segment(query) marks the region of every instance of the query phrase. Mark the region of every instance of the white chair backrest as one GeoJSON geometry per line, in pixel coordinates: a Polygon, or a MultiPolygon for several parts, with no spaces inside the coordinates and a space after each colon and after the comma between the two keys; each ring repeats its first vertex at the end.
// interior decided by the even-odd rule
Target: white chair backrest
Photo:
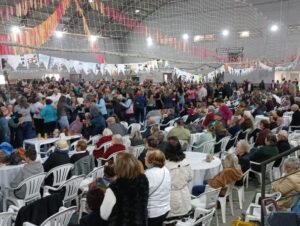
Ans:
{"type": "Polygon", "coordinates": [[[224,137],[220,140],[221,144],[221,151],[226,151],[226,147],[228,143],[231,138],[231,136],[228,136],[224,137]]]}
{"type": "Polygon", "coordinates": [[[65,182],[61,187],[65,187],[65,195],[63,201],[65,203],[69,202],[77,198],[78,194],[78,192],[80,185],[81,181],[86,177],[82,175],[83,176],[75,176],[65,182]]]}
{"type": "Polygon", "coordinates": [[[129,135],[124,136],[122,137],[123,145],[126,147],[130,147],[131,145],[131,141],[129,135]]]}
{"type": "Polygon", "coordinates": [[[197,143],[203,133],[193,133],[195,134],[191,134],[191,139],[190,144],[193,145],[195,143],[197,143]]]}
{"type": "Polygon", "coordinates": [[[220,191],[221,191],[221,188],[217,188],[219,189],[210,189],[206,191],[199,196],[199,198],[202,200],[200,197],[200,196],[204,196],[205,198],[205,209],[210,209],[215,207],[216,206],[220,191]]]}
{"type": "MultiPolygon", "coordinates": [[[[113,158],[113,159],[115,163],[116,158],[119,153],[123,152],[123,151],[119,151],[117,152],[116,152],[111,155],[106,159],[102,158],[98,158],[97,160],[98,164],[98,167],[102,166],[102,161],[107,161],[113,158]]],[[[127,150],[123,150],[125,151],[127,150]]]]}
{"type": "Polygon", "coordinates": [[[141,124],[137,123],[133,123],[129,125],[127,129],[129,133],[129,131],[130,129],[135,127],[138,128],[139,131],[141,128],[141,124]]]}
{"type": "Polygon", "coordinates": [[[12,212],[3,212],[1,213],[0,214],[0,225],[3,226],[11,226],[12,224],[12,219],[15,214],[12,212]]]}
{"type": "Polygon", "coordinates": [[[102,136],[103,135],[94,135],[96,136],[92,136],[89,140],[88,143],[91,143],[91,145],[96,145],[96,144],[98,141],[102,136]]]}
{"type": "Polygon", "coordinates": [[[136,158],[138,158],[145,148],[145,146],[143,145],[140,145],[132,147],[133,151],[132,155],[133,154],[136,158]]]}
{"type": "Polygon", "coordinates": [[[285,112],[283,115],[283,116],[292,117],[292,116],[294,112],[285,112]]]}
{"type": "Polygon", "coordinates": [[[268,172],[272,170],[273,165],[275,161],[271,162],[270,163],[266,165],[266,172],[268,172]]]}
{"type": "Polygon", "coordinates": [[[107,149],[111,146],[112,146],[112,142],[110,141],[108,142],[106,142],[101,145],[98,149],[99,150],[103,149],[105,153],[107,149]]]}
{"type": "Polygon", "coordinates": [[[120,125],[121,123],[128,131],[128,127],[129,127],[127,122],[123,121],[120,121],[120,125]]]}
{"type": "Polygon", "coordinates": [[[188,117],[188,115],[184,115],[183,117],[182,115],[182,119],[185,123],[187,121],[188,117]]]}
{"type": "Polygon", "coordinates": [[[165,130],[168,134],[174,127],[175,126],[170,126],[164,129],[164,132],[165,130]]]}
{"type": "Polygon", "coordinates": [[[205,142],[200,145],[202,147],[202,151],[203,153],[212,154],[214,153],[215,140],[213,140],[205,142]]]}
{"type": "Polygon", "coordinates": [[[72,216],[75,212],[77,208],[76,205],[75,207],[71,207],[63,210],[51,216],[42,223],[41,226],[67,226],[69,223],[72,216]]]}
{"type": "Polygon", "coordinates": [[[16,189],[18,189],[25,185],[26,189],[24,200],[25,203],[30,202],[37,199],[41,198],[40,191],[41,186],[44,181],[46,173],[41,173],[36,175],[35,175],[25,179],[25,180],[20,183],[16,189]]]}
{"type": "Polygon", "coordinates": [[[193,226],[199,225],[206,226],[210,226],[211,224],[211,220],[212,222],[213,215],[215,212],[215,208],[213,208],[205,215],[199,219],[198,219],[201,214],[202,213],[200,209],[198,211],[197,209],[196,207],[194,215],[195,222],[192,223],[193,226]],[[199,220],[196,220],[197,219],[199,220]]]}
{"type": "Polygon", "coordinates": [[[87,178],[92,178],[93,180],[97,180],[96,179],[104,176],[104,166],[99,166],[101,167],[97,167],[93,169],[94,170],[90,172],[86,177],[87,178]]]}
{"type": "Polygon", "coordinates": [[[249,142],[249,136],[252,131],[252,129],[248,129],[245,131],[246,135],[245,133],[245,138],[246,142],[250,143],[249,142]]]}
{"type": "Polygon", "coordinates": [[[91,145],[87,146],[87,151],[88,151],[91,156],[93,152],[95,148],[95,146],[94,145],[91,145]]]}
{"type": "Polygon", "coordinates": [[[46,178],[52,174],[53,176],[53,184],[50,186],[55,187],[60,186],[62,184],[67,180],[67,177],[71,169],[74,167],[73,164],[65,164],[55,167],[48,172],[46,176],[46,178]]]}

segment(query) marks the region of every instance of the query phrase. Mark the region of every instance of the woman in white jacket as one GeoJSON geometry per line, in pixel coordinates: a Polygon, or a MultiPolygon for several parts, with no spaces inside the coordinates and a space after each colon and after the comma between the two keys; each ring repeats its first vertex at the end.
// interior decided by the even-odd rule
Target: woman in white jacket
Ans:
{"type": "Polygon", "coordinates": [[[168,168],[171,176],[171,209],[167,217],[168,220],[180,218],[188,214],[191,209],[191,199],[190,192],[188,186],[189,182],[192,180],[193,176],[192,170],[189,161],[185,159],[185,155],[181,148],[180,142],[177,137],[168,137],[168,143],[165,150],[166,162],[166,168],[168,168]]]}
{"type": "Polygon", "coordinates": [[[162,226],[163,222],[165,219],[170,209],[170,200],[171,180],[169,170],[165,166],[165,157],[164,153],[159,150],[153,150],[147,152],[145,159],[145,164],[147,168],[145,174],[149,182],[149,188],[148,211],[148,226],[162,226]]]}

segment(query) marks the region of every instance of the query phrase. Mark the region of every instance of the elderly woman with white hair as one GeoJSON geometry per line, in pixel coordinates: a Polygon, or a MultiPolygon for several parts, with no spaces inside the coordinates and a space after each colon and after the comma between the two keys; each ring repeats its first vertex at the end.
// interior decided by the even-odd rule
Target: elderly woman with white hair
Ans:
{"type": "Polygon", "coordinates": [[[140,130],[141,129],[141,125],[136,123],[135,123],[133,124],[132,124],[130,136],[131,146],[134,146],[143,145],[144,143],[140,130]]]}
{"type": "Polygon", "coordinates": [[[285,210],[290,209],[293,203],[293,199],[296,195],[300,193],[300,162],[298,158],[294,157],[285,160],[283,166],[284,171],[286,175],[287,176],[284,176],[280,179],[272,183],[272,187],[273,191],[278,192],[282,194],[281,200],[279,200],[278,205],[281,210],[285,210]]]}
{"type": "MultiPolygon", "coordinates": [[[[223,165],[224,169],[211,179],[208,180],[207,183],[210,187],[217,189],[218,188],[222,188],[220,194],[220,196],[224,195],[226,192],[228,184],[229,185],[233,183],[242,179],[243,175],[243,173],[239,164],[239,162],[238,157],[234,154],[227,154],[225,158],[224,163],[223,165]]],[[[193,195],[198,195],[204,192],[206,183],[205,181],[203,185],[193,187],[192,192],[193,195]]]]}
{"type": "Polygon", "coordinates": [[[106,127],[103,131],[102,135],[104,135],[98,139],[100,140],[97,141],[95,150],[93,152],[93,157],[94,155],[95,159],[98,159],[101,155],[101,154],[104,150],[103,148],[99,149],[104,143],[111,142],[112,140],[112,136],[113,134],[111,130],[107,128],[106,127]]]}
{"type": "Polygon", "coordinates": [[[293,131],[300,128],[300,114],[299,106],[297,104],[293,104],[291,107],[291,111],[294,112],[292,116],[292,120],[289,126],[290,126],[292,131],[293,131]],[[299,128],[297,128],[298,126],[299,128]]]}
{"type": "MultiPolygon", "coordinates": [[[[100,157],[104,159],[108,159],[109,157],[115,153],[123,151],[127,150],[126,149],[125,145],[123,143],[123,139],[121,135],[117,134],[116,134],[112,136],[112,144],[105,152],[101,152],[100,155],[100,157]]],[[[103,164],[107,161],[103,161],[102,164],[103,164]]]]}
{"type": "Polygon", "coordinates": [[[250,146],[249,145],[246,141],[247,140],[241,140],[237,143],[236,148],[236,154],[238,158],[238,161],[241,167],[243,173],[247,171],[250,167],[250,163],[249,156],[248,154],[250,150],[250,146]]]}
{"type": "Polygon", "coordinates": [[[254,123],[255,121],[250,111],[244,111],[243,118],[242,116],[241,122],[240,120],[242,130],[244,131],[251,128],[252,130],[254,127],[254,123]]]}

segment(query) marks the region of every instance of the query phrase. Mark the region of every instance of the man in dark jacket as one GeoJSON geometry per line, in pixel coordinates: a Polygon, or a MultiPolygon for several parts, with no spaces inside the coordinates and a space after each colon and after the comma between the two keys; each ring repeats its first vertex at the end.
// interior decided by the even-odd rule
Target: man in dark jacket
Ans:
{"type": "Polygon", "coordinates": [[[300,128],[300,115],[299,106],[297,104],[293,104],[291,107],[291,110],[294,112],[292,116],[292,120],[290,124],[291,127],[292,125],[292,131],[300,128]],[[299,128],[297,128],[295,127],[299,126],[299,128]],[[294,126],[295,128],[293,128],[294,126]]]}
{"type": "MultiPolygon", "coordinates": [[[[50,155],[43,165],[45,173],[46,172],[48,172],[55,167],[65,164],[66,164],[70,163],[70,159],[68,154],[69,150],[69,146],[66,140],[59,140],[56,145],[56,148],[54,152],[50,154],[50,155]]],[[[53,181],[53,176],[51,175],[45,179],[45,184],[48,185],[52,185],[53,181]]]]}
{"type": "MultiPolygon", "coordinates": [[[[271,133],[270,133],[266,136],[265,143],[266,145],[260,148],[256,151],[250,157],[250,161],[260,163],[272,157],[277,155],[279,153],[278,149],[276,145],[277,141],[276,136],[271,133]]],[[[261,166],[252,164],[251,167],[253,170],[257,171],[261,171],[261,166]]]]}
{"type": "MultiPolygon", "coordinates": [[[[277,147],[279,151],[279,153],[282,153],[290,149],[291,149],[288,139],[288,132],[284,130],[282,130],[278,132],[277,137],[277,147]]],[[[274,167],[279,167],[281,163],[282,159],[281,158],[277,160],[276,160],[274,164],[274,167]]]]}

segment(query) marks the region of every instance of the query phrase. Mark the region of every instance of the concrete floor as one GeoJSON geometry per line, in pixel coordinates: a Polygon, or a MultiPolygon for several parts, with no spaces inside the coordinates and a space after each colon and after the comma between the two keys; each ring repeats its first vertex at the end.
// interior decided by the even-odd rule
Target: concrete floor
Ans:
{"type": "MultiPolygon", "coordinates": [[[[260,186],[257,181],[258,180],[252,180],[254,181],[249,181],[249,187],[245,189],[245,202],[243,203],[243,207],[242,211],[239,207],[238,197],[237,192],[235,189],[233,192],[233,200],[234,216],[231,215],[230,206],[229,207],[229,202],[226,203],[226,222],[224,225],[222,222],[221,211],[219,208],[217,213],[218,215],[219,222],[219,226],[231,226],[232,220],[236,219],[243,213],[241,212],[246,212],[247,208],[254,198],[257,192],[260,192],[260,186]]],[[[216,219],[214,216],[211,226],[216,226],[216,219]]]]}

